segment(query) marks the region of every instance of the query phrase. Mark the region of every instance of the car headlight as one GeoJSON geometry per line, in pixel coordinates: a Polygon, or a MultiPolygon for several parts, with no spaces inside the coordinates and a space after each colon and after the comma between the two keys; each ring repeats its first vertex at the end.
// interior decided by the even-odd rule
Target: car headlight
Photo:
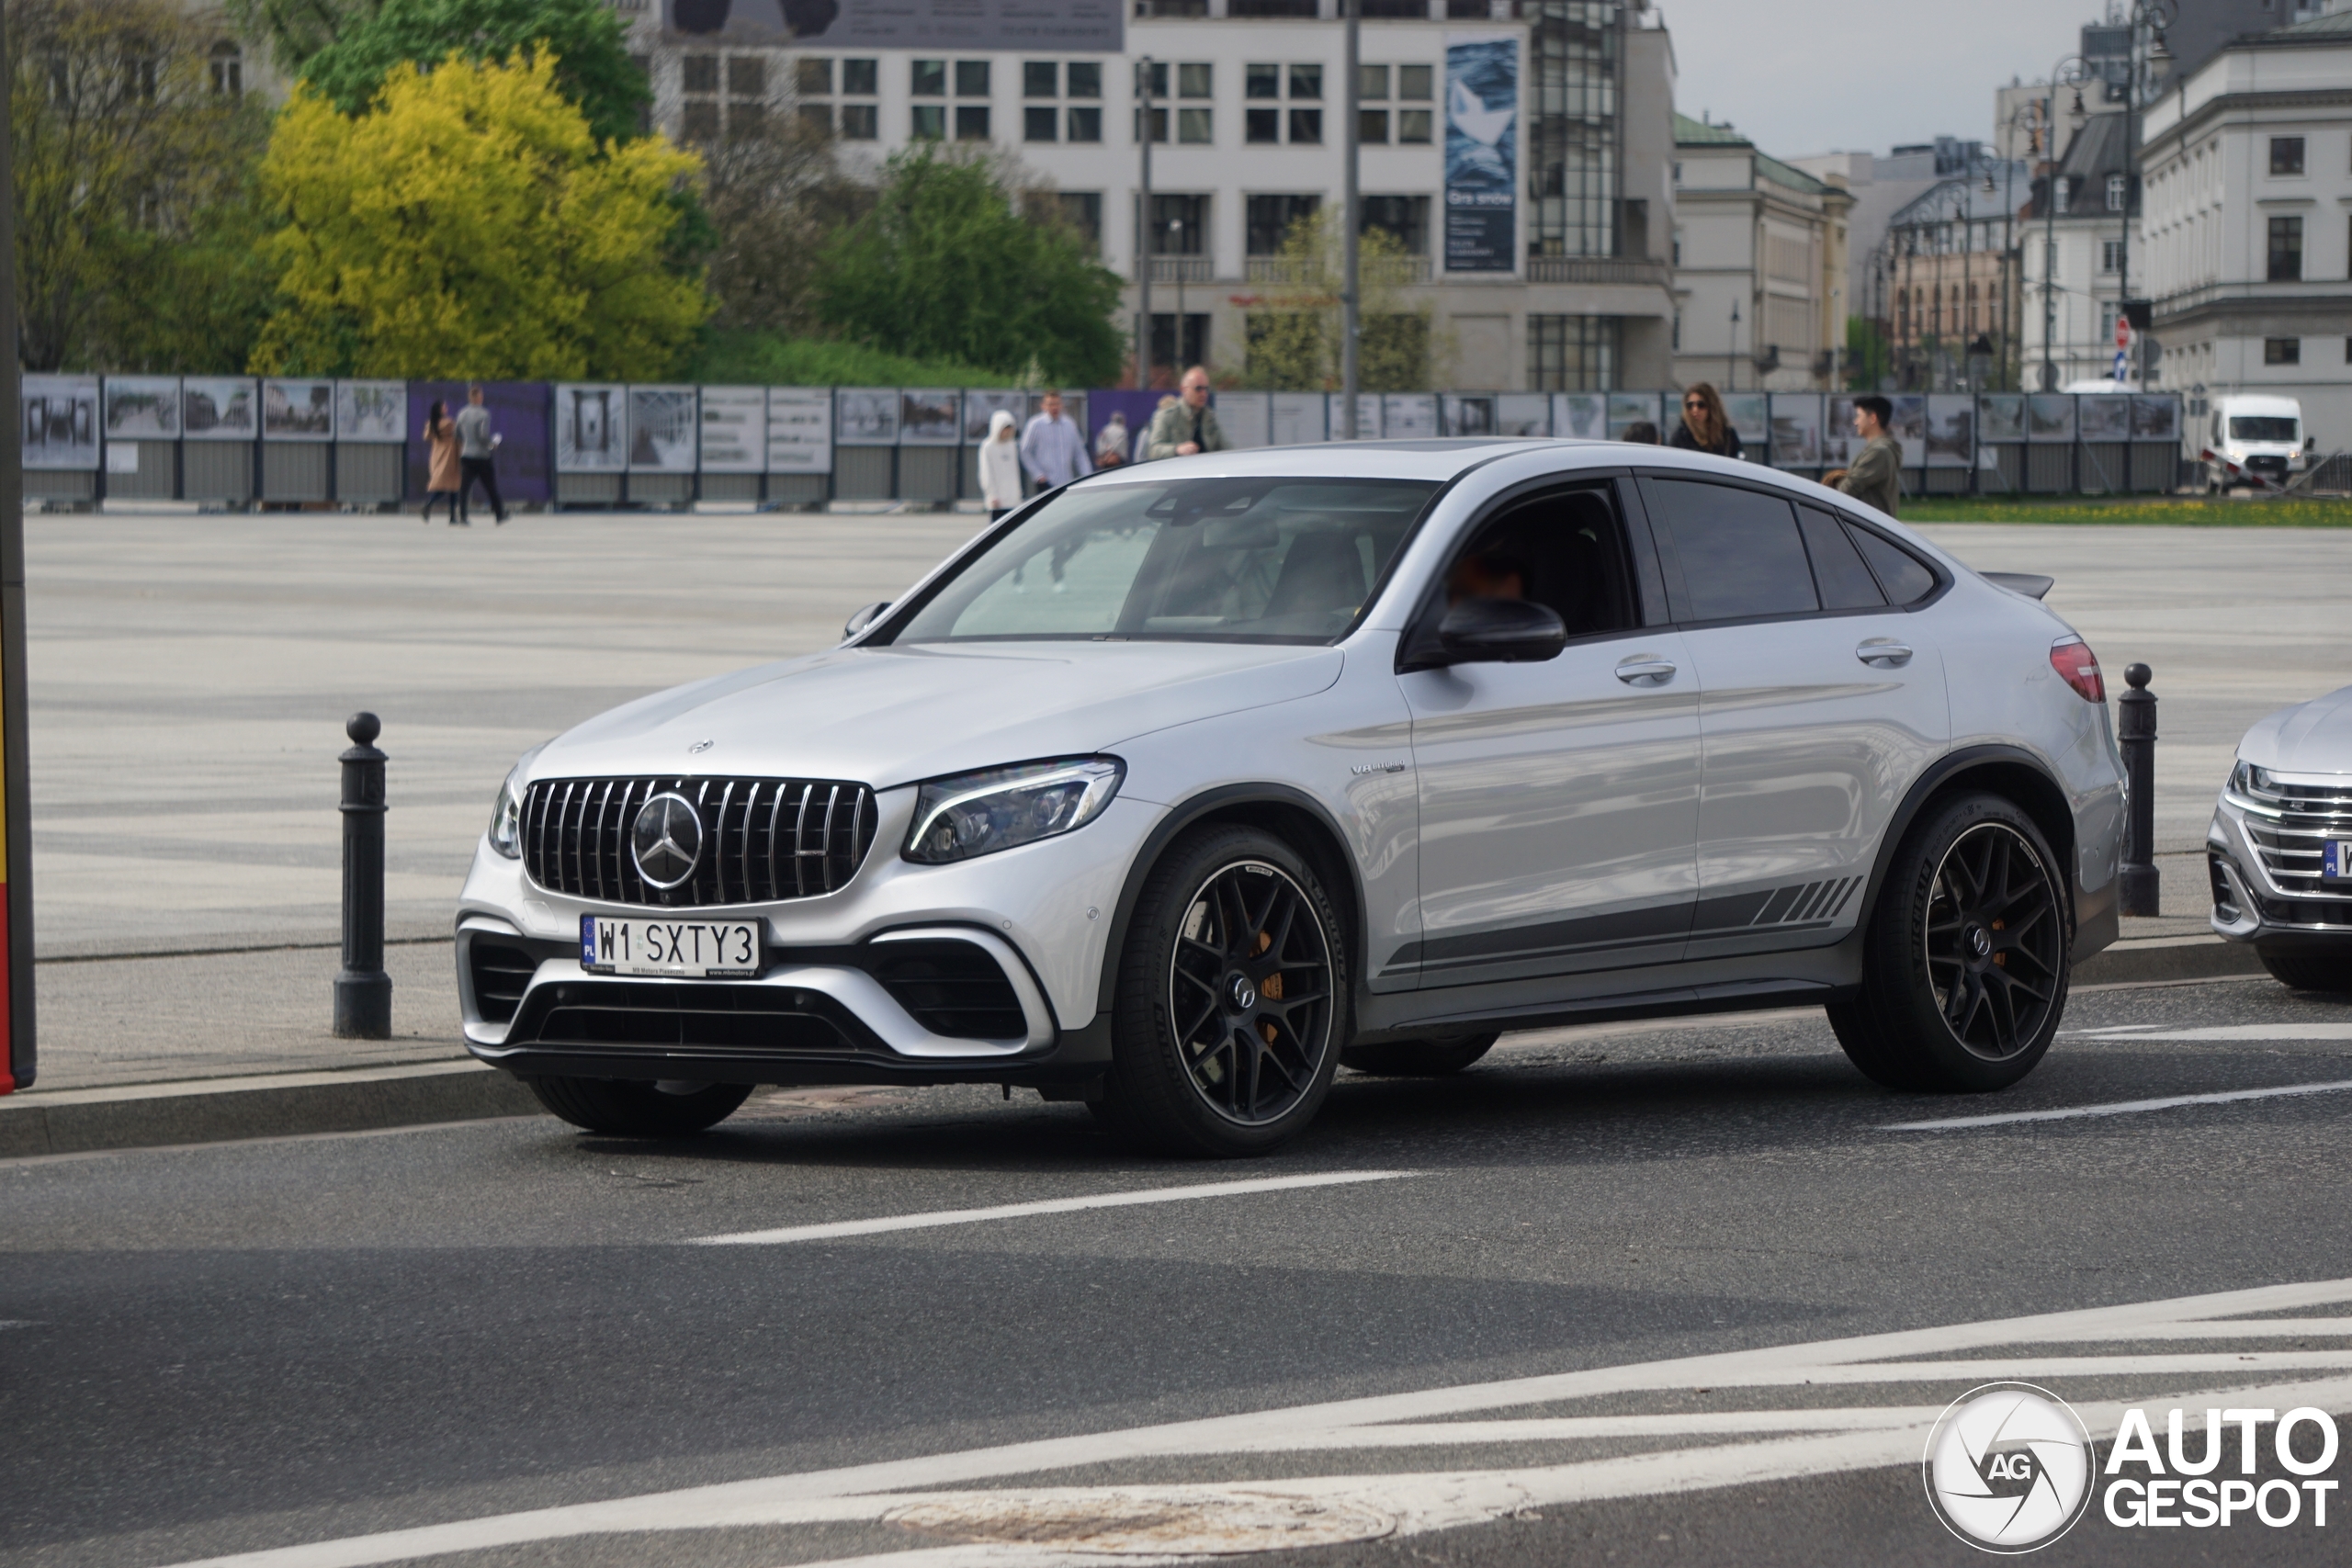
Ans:
{"type": "Polygon", "coordinates": [[[2269,775],[2266,770],[2241,761],[2235,764],[2228,784],[2232,791],[2242,795],[2273,793],[2269,775]]]}
{"type": "Polygon", "coordinates": [[[520,820],[522,810],[521,776],[524,765],[518,762],[500,785],[486,836],[491,847],[499,854],[509,859],[520,858],[520,820]]]}
{"type": "Polygon", "coordinates": [[[921,787],[911,829],[902,853],[907,860],[924,864],[952,863],[1071,831],[1098,817],[1115,795],[1124,775],[1124,763],[1115,758],[1091,757],[1024,763],[966,773],[926,783],[921,787]]]}

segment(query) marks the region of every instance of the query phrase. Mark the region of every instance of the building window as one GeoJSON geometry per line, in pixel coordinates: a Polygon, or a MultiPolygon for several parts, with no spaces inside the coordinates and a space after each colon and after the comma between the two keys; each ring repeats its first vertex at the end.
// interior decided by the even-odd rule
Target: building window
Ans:
{"type": "Polygon", "coordinates": [[[1157,255],[1199,255],[1206,253],[1205,233],[1209,199],[1206,196],[1166,195],[1155,193],[1151,200],[1152,220],[1150,253],[1157,255]]]}
{"type": "Polygon", "coordinates": [[[1178,110],[1178,141],[1188,144],[1209,144],[1213,142],[1213,111],[1207,108],[1183,107],[1178,110]]]}
{"type": "Polygon", "coordinates": [[[1101,246],[1102,196],[1098,192],[1060,192],[1056,194],[1061,220],[1084,234],[1091,247],[1099,254],[1101,246]]]}
{"type": "Polygon", "coordinates": [[[2123,257],[2124,244],[2120,239],[2106,239],[2101,242],[2101,255],[2100,271],[2104,274],[2116,274],[2120,272],[2123,257]]]}
{"type": "Polygon", "coordinates": [[[955,111],[956,136],[958,141],[988,141],[990,137],[990,110],[987,105],[958,105],[955,111]]]}
{"type": "Polygon", "coordinates": [[[2301,137],[2273,137],[2268,142],[2270,174],[2275,176],[2300,175],[2305,172],[2305,140],[2301,137]]]}
{"type": "Polygon", "coordinates": [[[1250,98],[1275,99],[1281,97],[1281,66],[1273,63],[1251,63],[1245,65],[1245,96],[1250,98]]]}
{"type": "Polygon", "coordinates": [[[210,89],[216,95],[234,96],[242,96],[242,51],[239,45],[231,41],[222,41],[212,47],[209,59],[210,89]]]}
{"type": "Polygon", "coordinates": [[[1246,254],[1252,256],[1272,256],[1279,254],[1294,224],[1317,212],[1322,198],[1317,195],[1255,195],[1246,197],[1246,254]]]}
{"type": "Polygon", "coordinates": [[[795,62],[794,70],[795,91],[800,96],[810,97],[831,96],[832,90],[832,61],[828,58],[803,57],[795,62]]]}
{"type": "Polygon", "coordinates": [[[1430,144],[1432,141],[1432,111],[1429,109],[1408,109],[1397,110],[1397,142],[1404,144],[1430,144]]]}
{"type": "Polygon", "coordinates": [[[715,95],[718,90],[719,59],[716,54],[690,54],[681,57],[682,90],[688,95],[715,95]]]}
{"type": "Polygon", "coordinates": [[[727,62],[728,92],[730,97],[764,100],[766,94],[766,62],[760,55],[729,55],[727,62]]]}
{"type": "Polygon", "coordinates": [[[1182,334],[1180,343],[1177,315],[1154,312],[1151,326],[1153,365],[1181,367],[1206,364],[1210,318],[1206,313],[1185,313],[1182,319],[1182,334]]]}
{"type": "Polygon", "coordinates": [[[946,93],[946,62],[940,60],[917,60],[910,62],[910,94],[915,96],[944,96],[946,93]]]}
{"type": "Polygon", "coordinates": [[[2126,196],[2128,186],[2127,176],[2120,173],[2110,175],[2107,177],[2105,189],[2106,211],[2120,213],[2125,209],[2126,196]]]}
{"type": "Polygon", "coordinates": [[[1378,108],[1363,108],[1359,111],[1359,141],[1367,144],[1385,144],[1388,143],[1389,116],[1388,110],[1378,108]]]}
{"type": "Polygon", "coordinates": [[[1213,64],[1209,62],[1183,62],[1179,64],[1177,73],[1177,96],[1183,98],[1205,99],[1213,97],[1213,64]]]}
{"type": "MultiPolygon", "coordinates": [[[[1155,144],[1166,144],[1170,136],[1170,117],[1167,108],[1155,106],[1149,109],[1151,140],[1155,144]]],[[[1140,107],[1136,112],[1135,133],[1139,141],[1142,136],[1145,111],[1140,107]]]]}
{"type": "Polygon", "coordinates": [[[1068,141],[1074,143],[1099,143],[1102,141],[1102,110],[1098,107],[1072,107],[1068,111],[1068,141]]]}
{"type": "Polygon", "coordinates": [[[1426,64],[1398,66],[1397,97],[1409,101],[1430,101],[1433,96],[1433,67],[1426,64]]]}
{"type": "Polygon", "coordinates": [[[1536,390],[1604,390],[1614,387],[1622,321],[1618,318],[1595,316],[1531,315],[1528,320],[1529,386],[1536,390]]]}
{"type": "Polygon", "coordinates": [[[2267,281],[2300,281],[2302,276],[2302,219],[2299,216],[2271,217],[2267,221],[2267,281]]]}
{"type": "Polygon", "coordinates": [[[1278,143],[1281,139],[1281,112],[1278,108],[1245,108],[1245,141],[1251,143],[1278,143]]]}
{"type": "Polygon", "coordinates": [[[1058,140],[1060,110],[1053,106],[1033,106],[1023,107],[1023,140],[1032,142],[1052,142],[1058,140]]]}
{"type": "Polygon", "coordinates": [[[1067,96],[1073,98],[1098,98],[1102,97],[1102,64],[1098,62],[1070,62],[1067,67],[1067,96]]]}
{"type": "Polygon", "coordinates": [[[1426,196],[1373,196],[1361,198],[1362,231],[1383,231],[1396,239],[1405,253],[1413,255],[1428,254],[1430,198],[1426,196]]]}
{"type": "Polygon", "coordinates": [[[945,110],[944,106],[929,105],[916,105],[910,110],[910,136],[916,140],[944,141],[945,134],[945,110]]]}
{"type": "Polygon", "coordinates": [[[1059,96],[1059,62],[1030,61],[1023,64],[1023,96],[1030,98],[1054,98],[1059,96]]]}
{"type": "Polygon", "coordinates": [[[1322,96],[1322,83],[1323,68],[1320,63],[1304,64],[1294,63],[1289,68],[1289,96],[1294,99],[1319,100],[1322,96]]]}
{"type": "Polygon", "coordinates": [[[957,61],[955,64],[956,95],[960,97],[987,97],[990,92],[990,62],[984,60],[975,61],[957,61]]]}
{"type": "Polygon", "coordinates": [[[1374,101],[1386,100],[1389,96],[1390,67],[1385,64],[1363,64],[1359,66],[1359,96],[1361,100],[1374,101]]]}
{"type": "MultiPolygon", "coordinates": [[[[1163,62],[1153,62],[1148,70],[1148,95],[1155,98],[1167,98],[1170,95],[1169,63],[1163,62]]],[[[1142,81],[1143,73],[1138,72],[1138,82],[1142,81]]]]}
{"type": "Polygon", "coordinates": [[[2267,338],[2264,342],[2264,363],[2267,366],[2288,366],[2300,364],[2300,338],[2267,338]]]}
{"type": "Polygon", "coordinates": [[[1295,144],[1320,144],[1322,141],[1322,112],[1318,109],[1304,109],[1295,108],[1289,111],[1289,141],[1295,144]]]}
{"type": "Polygon", "coordinates": [[[878,59],[846,59],[842,62],[842,93],[853,96],[876,96],[878,92],[878,59]]]}
{"type": "Polygon", "coordinates": [[[2062,216],[2069,214],[2071,209],[2074,188],[2076,182],[2073,177],[2061,177],[2056,183],[2056,213],[2062,216]]]}
{"type": "Polygon", "coordinates": [[[844,141],[878,141],[878,109],[875,104],[845,104],[840,107],[838,135],[844,141]]]}

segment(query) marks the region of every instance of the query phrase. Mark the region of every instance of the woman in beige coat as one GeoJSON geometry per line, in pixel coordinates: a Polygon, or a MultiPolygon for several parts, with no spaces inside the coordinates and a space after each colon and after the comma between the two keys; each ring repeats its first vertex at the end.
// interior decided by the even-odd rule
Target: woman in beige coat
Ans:
{"type": "Polygon", "coordinates": [[[461,468],[459,440],[454,421],[448,416],[445,402],[435,400],[430,406],[424,427],[428,447],[427,491],[422,520],[429,525],[431,511],[436,501],[446,503],[450,525],[465,525],[458,512],[461,468]]]}

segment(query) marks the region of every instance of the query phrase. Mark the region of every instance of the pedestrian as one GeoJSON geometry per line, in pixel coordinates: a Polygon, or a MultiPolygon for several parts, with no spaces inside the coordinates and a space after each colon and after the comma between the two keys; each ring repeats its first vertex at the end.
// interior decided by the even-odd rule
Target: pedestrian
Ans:
{"type": "Polygon", "coordinates": [[[984,503],[992,523],[1019,504],[1023,496],[1021,452],[1016,437],[1014,415],[1009,411],[1001,409],[992,412],[988,437],[978,446],[978,465],[984,503]]]}
{"type": "Polygon", "coordinates": [[[474,484],[479,481],[486,491],[497,525],[508,520],[495,479],[493,455],[503,437],[491,432],[491,416],[484,403],[484,389],[479,382],[469,386],[468,407],[459,412],[455,422],[460,445],[460,478],[458,496],[458,524],[469,526],[468,509],[474,484]]]}
{"type": "Polygon", "coordinates": [[[1106,424],[1097,436],[1094,447],[1094,463],[1098,471],[1125,465],[1127,461],[1130,434],[1122,412],[1114,410],[1106,424]]]}
{"type": "Polygon", "coordinates": [[[1647,421],[1636,421],[1627,426],[1620,438],[1623,443],[1658,445],[1659,441],[1657,427],[1654,423],[1647,421]]]}
{"type": "Polygon", "coordinates": [[[446,402],[437,399],[430,404],[424,426],[428,450],[427,486],[422,521],[429,525],[432,510],[437,500],[446,504],[448,525],[457,525],[459,521],[458,510],[460,481],[459,443],[455,424],[448,415],[446,402]]]}
{"type": "Polygon", "coordinates": [[[1825,473],[1822,482],[1893,516],[1897,514],[1902,461],[1901,446],[1889,432],[1893,411],[1891,401],[1883,396],[1869,395],[1854,399],[1853,431],[1866,445],[1849,468],[1825,473]]]}
{"type": "Polygon", "coordinates": [[[1093,472],[1083,434],[1065,413],[1062,397],[1057,389],[1046,389],[1041,398],[1041,412],[1031,420],[1020,441],[1021,462],[1040,491],[1066,484],[1093,472]]]}
{"type": "Polygon", "coordinates": [[[1146,435],[1146,455],[1152,459],[1225,450],[1229,446],[1214,410],[1209,405],[1209,377],[1204,367],[1196,366],[1186,371],[1180,383],[1181,400],[1172,407],[1163,401],[1146,435]]]}
{"type": "Polygon", "coordinates": [[[1681,419],[1666,444],[1674,448],[1699,451],[1737,459],[1745,457],[1739,434],[1730,426],[1719,392],[1709,383],[1700,381],[1690,388],[1683,396],[1681,419]]]}

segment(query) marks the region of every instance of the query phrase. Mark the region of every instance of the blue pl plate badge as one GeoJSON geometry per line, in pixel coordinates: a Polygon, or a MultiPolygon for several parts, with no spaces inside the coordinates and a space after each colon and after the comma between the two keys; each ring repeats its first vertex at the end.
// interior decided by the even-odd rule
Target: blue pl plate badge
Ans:
{"type": "Polygon", "coordinates": [[[594,966],[597,961],[594,918],[584,914],[581,919],[582,964],[585,966],[594,966]]]}

